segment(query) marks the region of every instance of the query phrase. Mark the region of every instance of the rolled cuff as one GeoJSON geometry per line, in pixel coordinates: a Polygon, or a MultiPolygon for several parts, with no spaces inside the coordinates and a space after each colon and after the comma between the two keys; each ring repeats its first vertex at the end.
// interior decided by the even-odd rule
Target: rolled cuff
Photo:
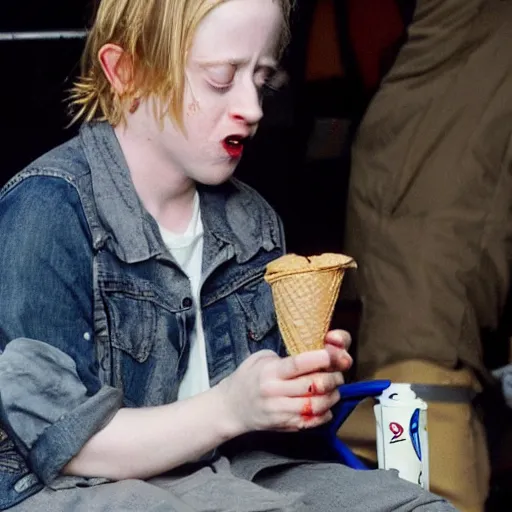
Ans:
{"type": "Polygon", "coordinates": [[[77,455],[90,438],[104,427],[112,418],[122,405],[122,396],[120,391],[114,388],[104,387],[94,396],[49,427],[43,432],[31,450],[29,462],[33,470],[47,486],[57,477],[63,468],[73,457],[77,455]]]}
{"type": "Polygon", "coordinates": [[[58,349],[46,343],[27,339],[18,339],[9,343],[0,358],[0,395],[2,419],[9,426],[35,474],[47,485],[57,477],[64,466],[78,453],[91,437],[104,427],[122,406],[122,391],[106,386],[102,387],[96,394],[89,396],[86,388],[78,376],[75,363],[71,357],[58,349]]]}

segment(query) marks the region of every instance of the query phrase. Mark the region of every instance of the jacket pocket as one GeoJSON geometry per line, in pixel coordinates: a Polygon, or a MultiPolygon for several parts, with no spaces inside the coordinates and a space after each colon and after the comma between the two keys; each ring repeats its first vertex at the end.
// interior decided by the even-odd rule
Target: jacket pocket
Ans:
{"type": "Polygon", "coordinates": [[[175,313],[160,305],[150,291],[138,293],[117,290],[104,291],[104,300],[109,332],[111,385],[123,390],[125,406],[134,407],[160,405],[174,400],[177,395],[178,381],[178,365],[183,347],[184,332],[178,318],[179,313],[175,313]]]}
{"type": "Polygon", "coordinates": [[[140,298],[121,293],[117,293],[109,295],[109,305],[107,313],[110,317],[111,331],[111,343],[113,348],[123,351],[136,361],[140,363],[146,362],[151,352],[155,337],[156,321],[156,313],[154,304],[148,300],[142,300],[140,298]]]}

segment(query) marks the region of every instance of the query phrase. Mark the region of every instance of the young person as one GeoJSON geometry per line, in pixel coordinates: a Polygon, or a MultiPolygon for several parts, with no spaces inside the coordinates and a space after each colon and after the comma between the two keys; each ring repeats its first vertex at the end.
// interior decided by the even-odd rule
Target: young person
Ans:
{"type": "Polygon", "coordinates": [[[279,453],[269,433],[308,431],[329,421],[343,373],[351,364],[348,333],[334,330],[327,335],[325,350],[284,358],[268,285],[262,280],[266,264],[284,253],[283,231],[275,213],[254,191],[231,177],[248,139],[254,135],[262,115],[261,94],[275,72],[286,29],[288,6],[286,0],[103,0],[84,55],[82,75],[73,92],[78,118],[86,120],[77,137],[28,166],[3,189],[0,200],[1,261],[0,280],[0,388],[3,453],[0,460],[2,506],[16,511],[207,510],[362,510],[454,510],[449,504],[388,472],[356,472],[336,463],[319,463],[279,453]]]}

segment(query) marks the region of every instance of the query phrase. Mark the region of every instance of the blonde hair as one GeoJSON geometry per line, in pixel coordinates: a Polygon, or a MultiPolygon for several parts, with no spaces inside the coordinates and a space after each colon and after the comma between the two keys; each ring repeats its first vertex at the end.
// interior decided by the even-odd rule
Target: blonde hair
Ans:
{"type": "MultiPolygon", "coordinates": [[[[198,26],[204,17],[216,7],[227,0],[101,0],[94,23],[89,33],[81,62],[81,72],[70,93],[70,111],[73,117],[71,122],[99,120],[107,121],[114,126],[123,121],[127,106],[136,97],[143,98],[151,95],[164,100],[159,115],[162,120],[168,114],[182,127],[182,114],[185,83],[185,70],[187,54],[198,26]],[[116,92],[103,72],[98,56],[100,49],[109,42],[123,48],[123,56],[118,65],[127,64],[132,73],[128,90],[121,95],[116,92]]],[[[285,46],[289,38],[288,18],[291,7],[290,0],[279,0],[283,13],[283,28],[281,48],[285,46]]]]}

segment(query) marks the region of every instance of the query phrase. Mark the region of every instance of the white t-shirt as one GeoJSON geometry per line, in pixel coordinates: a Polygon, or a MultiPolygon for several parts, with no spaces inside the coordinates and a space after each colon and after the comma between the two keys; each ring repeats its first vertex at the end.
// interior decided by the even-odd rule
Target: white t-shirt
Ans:
{"type": "Polygon", "coordinates": [[[178,264],[189,278],[192,292],[196,307],[196,315],[195,324],[190,339],[190,355],[187,369],[179,388],[178,399],[181,400],[195,395],[209,389],[209,380],[206,350],[200,303],[199,292],[202,264],[203,240],[203,227],[200,212],[199,195],[195,192],[193,216],[184,234],[176,234],[167,230],[159,225],[160,232],[164,242],[178,264]]]}

